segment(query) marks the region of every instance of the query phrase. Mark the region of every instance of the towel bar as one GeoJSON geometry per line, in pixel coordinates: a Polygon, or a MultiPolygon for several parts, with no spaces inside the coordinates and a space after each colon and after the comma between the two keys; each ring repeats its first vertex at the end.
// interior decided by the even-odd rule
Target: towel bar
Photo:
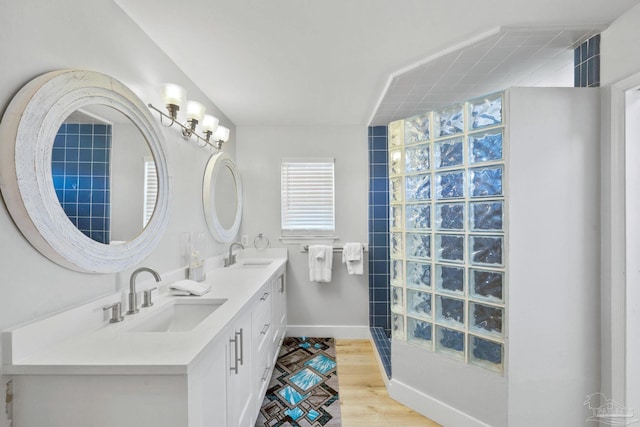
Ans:
{"type": "MultiPolygon", "coordinates": [[[[333,248],[333,252],[341,252],[343,251],[343,247],[341,246],[334,246],[333,248]]],[[[308,252],[309,248],[309,245],[302,245],[301,248],[301,252],[308,252]]],[[[363,251],[366,252],[368,251],[368,246],[367,244],[363,244],[362,247],[363,247],[363,251]]]]}

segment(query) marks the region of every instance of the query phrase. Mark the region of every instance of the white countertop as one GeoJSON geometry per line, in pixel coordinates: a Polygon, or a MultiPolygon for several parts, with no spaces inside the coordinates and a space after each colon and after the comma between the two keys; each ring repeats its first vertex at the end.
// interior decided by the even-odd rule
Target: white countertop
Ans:
{"type": "MultiPolygon", "coordinates": [[[[91,375],[110,374],[137,375],[167,375],[188,373],[193,363],[208,345],[214,345],[217,339],[227,338],[222,332],[260,289],[287,262],[286,251],[272,251],[275,256],[269,256],[270,264],[260,268],[242,268],[240,264],[245,258],[239,258],[238,264],[227,268],[219,267],[208,270],[205,282],[211,285],[211,291],[202,297],[181,297],[171,296],[163,289],[171,283],[163,284],[160,296],[155,295],[153,307],[143,308],[135,315],[124,315],[124,321],[111,324],[102,313],[103,301],[95,302],[90,309],[79,310],[75,322],[83,322],[83,316],[99,316],[99,327],[79,332],[41,348],[37,345],[38,334],[45,334],[48,328],[66,324],[53,316],[11,329],[3,332],[3,373],[11,375],[91,375]],[[193,329],[186,332],[133,332],[128,330],[175,298],[222,299],[228,300],[193,329]],[[21,344],[26,350],[20,349],[21,344]]],[[[55,316],[73,317],[68,313],[60,313],[55,316]]],[[[116,297],[115,301],[122,297],[121,291],[116,297]]],[[[123,304],[123,314],[127,305],[123,304]]]]}

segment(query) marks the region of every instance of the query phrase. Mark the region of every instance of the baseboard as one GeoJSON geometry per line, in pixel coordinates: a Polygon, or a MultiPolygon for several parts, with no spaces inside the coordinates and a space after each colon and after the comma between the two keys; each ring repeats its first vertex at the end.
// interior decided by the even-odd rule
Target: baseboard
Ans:
{"type": "Polygon", "coordinates": [[[287,328],[286,336],[295,337],[332,337],[338,339],[370,339],[369,326],[353,326],[331,325],[288,325],[287,328]]]}
{"type": "Polygon", "coordinates": [[[491,427],[491,426],[465,413],[407,385],[396,380],[392,379],[387,385],[387,389],[390,397],[430,419],[444,426],[469,427],[491,427]]]}

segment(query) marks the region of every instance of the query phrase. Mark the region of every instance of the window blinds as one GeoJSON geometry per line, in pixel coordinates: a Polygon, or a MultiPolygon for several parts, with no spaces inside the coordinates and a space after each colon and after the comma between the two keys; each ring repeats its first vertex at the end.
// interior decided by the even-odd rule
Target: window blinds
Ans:
{"type": "Polygon", "coordinates": [[[156,203],[158,190],[158,182],[155,163],[153,160],[145,160],[144,165],[144,195],[143,218],[143,227],[146,227],[154,212],[156,203]]]}
{"type": "Polygon", "coordinates": [[[281,225],[283,235],[316,234],[332,234],[335,229],[334,200],[334,159],[315,159],[311,160],[297,159],[283,159],[281,165],[281,225]]]}

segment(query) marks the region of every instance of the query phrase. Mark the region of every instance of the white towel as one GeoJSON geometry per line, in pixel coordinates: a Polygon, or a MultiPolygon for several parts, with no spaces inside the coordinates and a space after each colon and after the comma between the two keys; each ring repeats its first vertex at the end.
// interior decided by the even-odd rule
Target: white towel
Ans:
{"type": "Polygon", "coordinates": [[[207,293],[211,290],[211,285],[204,283],[200,283],[189,279],[185,279],[176,282],[170,285],[169,287],[173,295],[181,296],[185,296],[192,295],[201,296],[207,293]]]}
{"type": "Polygon", "coordinates": [[[312,282],[330,282],[332,277],[333,246],[325,245],[310,245],[308,251],[309,280],[312,282]]]}
{"type": "Polygon", "coordinates": [[[361,243],[346,242],[343,248],[342,262],[346,264],[348,274],[352,275],[354,274],[359,275],[363,275],[363,247],[361,243]]]}

